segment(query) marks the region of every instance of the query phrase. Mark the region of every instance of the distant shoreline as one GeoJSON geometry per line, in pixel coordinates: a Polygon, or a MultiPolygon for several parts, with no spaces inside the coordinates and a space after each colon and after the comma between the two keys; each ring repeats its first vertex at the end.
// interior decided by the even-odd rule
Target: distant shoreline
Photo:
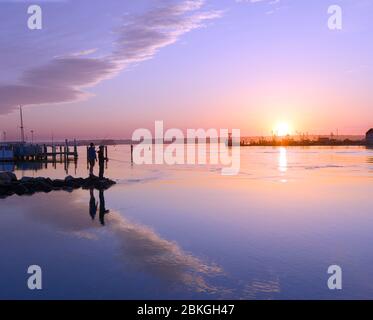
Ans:
{"type": "Polygon", "coordinates": [[[280,147],[313,147],[311,146],[320,147],[325,146],[325,147],[348,146],[360,146],[373,147],[372,145],[368,145],[365,141],[332,141],[328,142],[312,141],[306,142],[302,141],[284,142],[274,142],[270,141],[272,142],[260,142],[247,144],[243,143],[239,145],[243,147],[257,146],[280,147]]]}
{"type": "MultiPolygon", "coordinates": [[[[361,140],[357,140],[343,139],[345,140],[329,139],[325,138],[316,140],[295,140],[291,138],[285,138],[277,140],[271,140],[264,138],[257,139],[247,138],[243,138],[240,142],[240,147],[262,147],[266,146],[271,147],[292,147],[290,146],[299,147],[311,147],[313,146],[318,147],[327,146],[331,147],[336,146],[360,146],[373,147],[373,145],[367,143],[365,139],[361,140]]],[[[91,140],[77,140],[76,145],[81,147],[84,146],[88,146],[91,142],[97,145],[115,146],[118,145],[135,145],[144,142],[132,141],[129,139],[122,139],[118,140],[110,139],[97,140],[96,138],[91,140]]],[[[54,145],[65,145],[65,142],[35,142],[34,145],[45,145],[49,146],[54,145]]],[[[163,141],[163,144],[172,144],[170,143],[184,144],[193,143],[193,141],[186,141],[163,141]]],[[[162,142],[153,140],[146,142],[150,144],[156,144],[162,142]]],[[[20,142],[6,142],[5,145],[16,145],[20,142]]],[[[218,141],[211,142],[207,137],[206,142],[207,144],[214,143],[218,143],[218,141]]],[[[69,141],[67,145],[73,146],[75,142],[69,141]]],[[[198,145],[197,139],[194,143],[198,145]]]]}

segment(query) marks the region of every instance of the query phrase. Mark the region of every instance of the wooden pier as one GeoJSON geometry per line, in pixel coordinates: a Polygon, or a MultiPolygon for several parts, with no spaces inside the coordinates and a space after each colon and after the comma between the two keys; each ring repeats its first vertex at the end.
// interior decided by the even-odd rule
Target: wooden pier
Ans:
{"type": "Polygon", "coordinates": [[[9,161],[21,162],[26,161],[40,161],[57,162],[58,160],[63,161],[78,160],[78,153],[76,139],[72,144],[66,139],[64,144],[30,144],[22,143],[8,144],[7,146],[13,153],[13,159],[9,161]]]}
{"type": "Polygon", "coordinates": [[[55,143],[53,142],[49,144],[45,143],[35,143],[33,138],[34,130],[31,130],[32,136],[32,143],[26,143],[24,132],[23,113],[22,106],[20,106],[20,116],[21,142],[5,142],[5,132],[4,135],[4,143],[0,143],[0,163],[16,163],[39,162],[46,163],[50,162],[55,164],[58,160],[60,163],[65,162],[65,166],[68,166],[69,161],[73,161],[77,162],[78,158],[78,151],[76,138],[72,143],[65,139],[64,143],[55,143]]]}

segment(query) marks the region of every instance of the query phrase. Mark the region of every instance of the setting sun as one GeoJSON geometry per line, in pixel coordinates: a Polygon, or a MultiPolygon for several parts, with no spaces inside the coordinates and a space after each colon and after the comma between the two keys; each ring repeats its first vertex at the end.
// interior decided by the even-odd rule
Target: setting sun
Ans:
{"type": "Polygon", "coordinates": [[[291,134],[291,129],[288,123],[282,122],[276,125],[274,130],[274,134],[278,136],[283,137],[291,134]]]}

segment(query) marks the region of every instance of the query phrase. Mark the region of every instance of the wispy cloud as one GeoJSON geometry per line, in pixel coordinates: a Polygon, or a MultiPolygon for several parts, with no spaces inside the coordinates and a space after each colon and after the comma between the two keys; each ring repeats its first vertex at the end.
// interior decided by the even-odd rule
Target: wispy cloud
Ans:
{"type": "Polygon", "coordinates": [[[265,14],[270,15],[274,13],[278,10],[278,7],[273,5],[279,4],[281,0],[234,0],[238,3],[266,3],[270,5],[271,6],[270,10],[266,11],[265,14]]]}
{"type": "Polygon", "coordinates": [[[241,3],[245,2],[252,3],[264,2],[268,2],[270,4],[275,4],[280,2],[280,0],[235,0],[236,2],[241,3]]]}
{"type": "Polygon", "coordinates": [[[158,6],[140,15],[130,17],[126,16],[126,21],[114,31],[115,37],[112,52],[102,57],[93,57],[89,56],[97,50],[83,50],[77,53],[55,58],[44,64],[24,71],[16,83],[0,85],[0,114],[9,113],[19,104],[28,105],[34,105],[69,102],[86,98],[90,95],[82,88],[91,87],[103,80],[114,76],[132,63],[151,59],[161,48],[173,44],[184,34],[198,28],[202,27],[206,21],[220,17],[223,13],[219,11],[203,10],[204,0],[185,0],[183,1],[163,1],[163,5],[158,6]]]}

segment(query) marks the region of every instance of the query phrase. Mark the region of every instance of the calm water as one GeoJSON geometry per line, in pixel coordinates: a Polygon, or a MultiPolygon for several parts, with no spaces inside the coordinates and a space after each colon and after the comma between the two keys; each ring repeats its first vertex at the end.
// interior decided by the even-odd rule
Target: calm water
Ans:
{"type": "MultiPolygon", "coordinates": [[[[241,173],[234,177],[221,176],[219,166],[130,166],[128,146],[110,147],[107,176],[119,181],[117,185],[103,193],[80,190],[69,193],[61,191],[24,197],[14,196],[0,200],[0,298],[61,299],[91,298],[96,299],[155,299],[180,298],[205,299],[373,298],[373,150],[362,148],[242,148],[241,153],[241,173]],[[339,264],[343,270],[343,290],[337,292],[327,289],[327,267],[333,264],[339,264]],[[27,290],[27,267],[33,264],[41,265],[43,272],[43,291],[27,290]],[[96,204],[111,211],[105,215],[93,209],[96,204]]],[[[59,163],[56,168],[50,165],[46,168],[15,168],[18,176],[48,176],[54,178],[67,176],[64,165],[59,163]]],[[[81,160],[76,167],[71,162],[67,173],[77,176],[87,176],[86,164],[81,160]]]]}

